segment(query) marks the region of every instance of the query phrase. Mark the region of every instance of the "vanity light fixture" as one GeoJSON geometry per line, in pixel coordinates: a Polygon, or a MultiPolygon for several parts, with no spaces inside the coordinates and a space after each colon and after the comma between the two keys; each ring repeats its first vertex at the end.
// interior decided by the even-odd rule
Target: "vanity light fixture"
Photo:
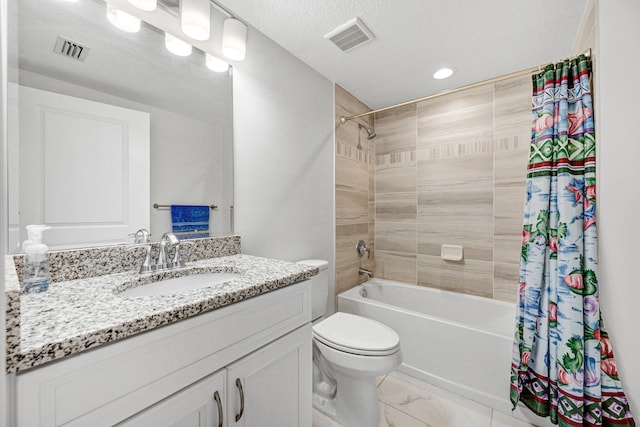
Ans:
{"type": "Polygon", "coordinates": [[[142,10],[147,11],[153,11],[156,9],[157,5],[157,0],[127,0],[130,4],[142,10]]]}
{"type": "Polygon", "coordinates": [[[140,31],[141,26],[141,22],[140,18],[138,18],[117,8],[108,2],[106,5],[106,12],[108,20],[115,26],[120,29],[126,32],[134,33],[140,31]]]}
{"type": "Polygon", "coordinates": [[[445,67],[438,70],[433,74],[433,78],[438,80],[445,79],[451,77],[454,73],[454,69],[445,67]]]}
{"type": "Polygon", "coordinates": [[[209,39],[210,35],[210,5],[209,0],[180,0],[180,22],[183,33],[193,39],[201,41],[205,41],[209,39]]]}
{"type": "Polygon", "coordinates": [[[233,18],[229,18],[224,21],[222,41],[222,52],[225,57],[235,61],[241,61],[245,59],[246,53],[246,40],[247,28],[245,24],[238,20],[233,18]]]}
{"type": "Polygon", "coordinates": [[[174,54],[178,56],[189,56],[193,50],[191,45],[176,37],[169,33],[165,32],[165,46],[167,50],[174,54]]]}
{"type": "Polygon", "coordinates": [[[206,53],[206,66],[211,70],[215,72],[224,72],[228,70],[229,64],[223,60],[213,55],[206,53]]]}

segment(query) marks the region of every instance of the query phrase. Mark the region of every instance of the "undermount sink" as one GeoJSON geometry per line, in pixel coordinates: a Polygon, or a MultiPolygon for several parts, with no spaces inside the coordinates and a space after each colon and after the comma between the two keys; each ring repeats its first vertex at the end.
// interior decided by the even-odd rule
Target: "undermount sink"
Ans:
{"type": "Polygon", "coordinates": [[[120,296],[128,297],[161,295],[176,294],[192,290],[214,286],[230,281],[238,277],[238,274],[233,272],[215,272],[211,273],[205,273],[183,276],[162,280],[128,288],[119,293],[120,296]]]}

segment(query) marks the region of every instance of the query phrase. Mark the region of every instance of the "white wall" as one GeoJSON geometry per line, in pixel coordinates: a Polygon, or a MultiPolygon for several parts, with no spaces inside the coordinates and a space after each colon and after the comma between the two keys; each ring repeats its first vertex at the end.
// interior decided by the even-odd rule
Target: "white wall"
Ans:
{"type": "MultiPolygon", "coordinates": [[[[306,258],[328,259],[330,272],[334,270],[334,157],[333,84],[259,32],[249,28],[246,59],[234,67],[234,161],[235,183],[235,231],[242,236],[242,253],[293,261],[306,258]]],[[[330,295],[334,294],[333,274],[330,273],[330,295]]]]}
{"type": "Polygon", "coordinates": [[[7,87],[7,65],[6,61],[7,35],[7,0],[0,0],[0,59],[0,94],[1,104],[0,127],[0,243],[0,289],[0,410],[0,427],[5,427],[7,423],[7,379],[5,366],[6,342],[5,314],[4,275],[4,260],[6,249],[8,223],[7,202],[7,159],[8,155],[6,119],[5,113],[7,109],[5,91],[7,87]]]}
{"type": "Polygon", "coordinates": [[[596,32],[597,36],[596,79],[596,129],[599,146],[598,166],[599,170],[599,235],[601,303],[604,318],[610,333],[623,386],[629,399],[636,421],[640,421],[640,365],[637,361],[640,354],[640,334],[637,329],[640,324],[640,282],[638,277],[640,229],[637,225],[640,211],[640,198],[639,181],[637,173],[640,154],[637,102],[640,97],[638,78],[640,67],[640,57],[637,53],[640,47],[640,27],[637,21],[640,16],[640,2],[636,0],[597,1],[596,32]]]}

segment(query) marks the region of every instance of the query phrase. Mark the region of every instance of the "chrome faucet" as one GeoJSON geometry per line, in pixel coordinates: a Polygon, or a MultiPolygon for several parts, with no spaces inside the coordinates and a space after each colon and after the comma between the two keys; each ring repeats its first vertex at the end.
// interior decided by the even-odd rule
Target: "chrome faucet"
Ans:
{"type": "Polygon", "coordinates": [[[374,276],[373,272],[370,270],[360,267],[359,267],[358,271],[359,275],[367,275],[368,277],[373,278],[374,276]]]}
{"type": "Polygon", "coordinates": [[[153,263],[151,244],[149,238],[150,234],[146,229],[140,229],[134,236],[134,245],[127,249],[130,250],[140,247],[145,248],[145,258],[139,272],[144,273],[155,271],[184,267],[186,263],[182,260],[179,248],[182,245],[193,245],[193,242],[181,242],[175,234],[171,232],[167,232],[162,235],[159,245],[159,251],[157,260],[153,263]]]}

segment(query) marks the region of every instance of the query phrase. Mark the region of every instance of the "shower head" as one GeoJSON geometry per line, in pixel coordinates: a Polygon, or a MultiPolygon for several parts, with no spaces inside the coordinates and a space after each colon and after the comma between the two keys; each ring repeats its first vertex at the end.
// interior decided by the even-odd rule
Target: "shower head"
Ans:
{"type": "Polygon", "coordinates": [[[367,132],[368,136],[367,137],[368,140],[370,140],[376,137],[376,134],[373,128],[370,128],[365,126],[361,124],[359,124],[359,128],[361,129],[364,128],[367,132]]]}

